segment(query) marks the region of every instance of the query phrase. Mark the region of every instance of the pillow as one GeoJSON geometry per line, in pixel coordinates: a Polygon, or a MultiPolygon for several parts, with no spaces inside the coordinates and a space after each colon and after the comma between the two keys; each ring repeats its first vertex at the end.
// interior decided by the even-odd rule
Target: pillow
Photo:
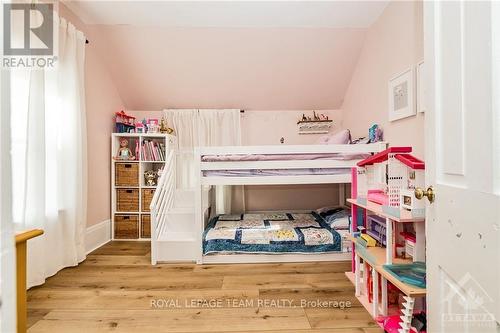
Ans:
{"type": "Polygon", "coordinates": [[[322,215],[324,218],[324,216],[332,214],[338,211],[344,210],[342,209],[344,208],[338,205],[337,205],[335,206],[328,206],[319,208],[315,210],[316,213],[322,215]],[[331,210],[333,212],[330,212],[331,210]],[[328,214],[329,211],[330,213],[328,214]]]}
{"type": "Polygon", "coordinates": [[[326,222],[329,224],[332,229],[343,230],[349,229],[350,221],[350,211],[346,209],[342,209],[326,216],[325,217],[326,222]]]}
{"type": "Polygon", "coordinates": [[[370,139],[367,137],[361,137],[363,138],[359,138],[351,141],[351,144],[366,144],[370,143],[370,139]]]}
{"type": "Polygon", "coordinates": [[[348,144],[350,141],[350,131],[346,129],[347,130],[342,130],[334,134],[331,134],[325,135],[319,138],[317,142],[319,144],[325,144],[329,145],[338,144],[348,144]]]}

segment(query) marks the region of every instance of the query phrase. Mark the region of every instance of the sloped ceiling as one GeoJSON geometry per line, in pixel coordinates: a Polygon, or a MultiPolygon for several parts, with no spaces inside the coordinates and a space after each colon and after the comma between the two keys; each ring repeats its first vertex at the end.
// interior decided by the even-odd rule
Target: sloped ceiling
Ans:
{"type": "Polygon", "coordinates": [[[363,44],[366,28],[375,21],[385,7],[386,2],[163,2],[132,1],[96,2],[83,1],[64,3],[87,24],[91,32],[92,40],[100,50],[126,107],[137,110],[158,110],[164,108],[233,108],[273,110],[288,109],[336,109],[340,107],[363,44]]]}

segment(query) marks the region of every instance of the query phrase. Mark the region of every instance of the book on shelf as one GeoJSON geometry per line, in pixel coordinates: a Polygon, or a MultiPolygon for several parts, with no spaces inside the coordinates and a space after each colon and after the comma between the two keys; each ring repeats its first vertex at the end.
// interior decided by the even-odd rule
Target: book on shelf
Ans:
{"type": "Polygon", "coordinates": [[[157,142],[153,140],[144,140],[141,146],[141,151],[142,159],[145,161],[163,161],[165,160],[164,155],[165,157],[165,145],[162,143],[157,142]]]}

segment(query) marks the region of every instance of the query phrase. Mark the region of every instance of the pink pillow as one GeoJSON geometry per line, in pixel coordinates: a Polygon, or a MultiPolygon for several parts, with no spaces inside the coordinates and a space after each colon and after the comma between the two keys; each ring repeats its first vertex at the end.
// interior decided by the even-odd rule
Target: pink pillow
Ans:
{"type": "Polygon", "coordinates": [[[329,145],[338,144],[348,144],[350,141],[350,131],[346,129],[347,130],[342,130],[334,134],[331,134],[325,135],[319,138],[317,142],[319,144],[325,144],[329,145]]]}

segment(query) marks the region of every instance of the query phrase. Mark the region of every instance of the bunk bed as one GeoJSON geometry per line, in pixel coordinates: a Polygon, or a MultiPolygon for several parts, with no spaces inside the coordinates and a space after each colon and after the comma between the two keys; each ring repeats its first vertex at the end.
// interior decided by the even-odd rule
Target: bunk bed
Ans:
{"type": "Polygon", "coordinates": [[[239,263],[348,260],[350,255],[342,251],[340,232],[330,225],[323,216],[314,212],[245,212],[241,214],[214,216],[215,209],[207,210],[207,204],[202,197],[203,191],[207,186],[222,185],[281,185],[312,184],[339,184],[339,205],[345,205],[345,184],[351,182],[352,168],[361,160],[372,154],[385,150],[388,144],[381,142],[370,144],[320,145],[236,146],[197,148],[195,155],[199,180],[195,190],[195,217],[199,247],[197,263],[239,263]]]}

